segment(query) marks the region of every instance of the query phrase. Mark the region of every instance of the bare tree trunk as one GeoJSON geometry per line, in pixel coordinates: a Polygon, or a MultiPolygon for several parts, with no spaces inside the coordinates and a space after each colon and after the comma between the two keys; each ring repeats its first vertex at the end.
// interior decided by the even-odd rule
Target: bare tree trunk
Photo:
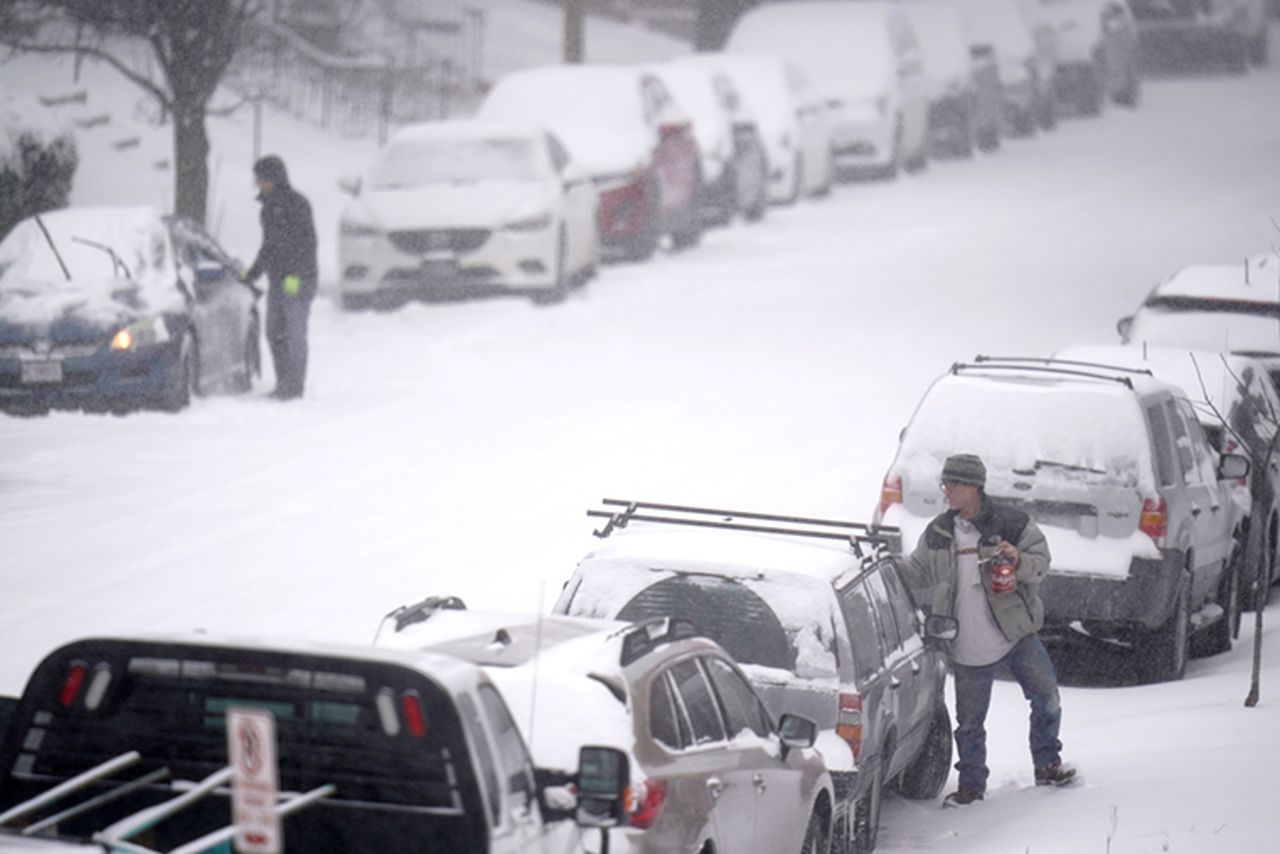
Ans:
{"type": "Polygon", "coordinates": [[[1264,586],[1268,581],[1260,576],[1255,581],[1254,603],[1255,607],[1255,636],[1253,650],[1251,687],[1244,704],[1248,708],[1256,707],[1260,699],[1260,678],[1263,626],[1264,601],[1268,591],[1264,586]]]}
{"type": "Polygon", "coordinates": [[[563,58],[565,63],[578,64],[584,62],[585,48],[584,32],[585,28],[585,11],[584,0],[565,0],[563,58]]]}
{"type": "Polygon", "coordinates": [[[175,195],[174,212],[202,224],[206,222],[209,181],[207,163],[210,146],[205,125],[203,105],[176,111],[173,116],[174,124],[175,195]]]}

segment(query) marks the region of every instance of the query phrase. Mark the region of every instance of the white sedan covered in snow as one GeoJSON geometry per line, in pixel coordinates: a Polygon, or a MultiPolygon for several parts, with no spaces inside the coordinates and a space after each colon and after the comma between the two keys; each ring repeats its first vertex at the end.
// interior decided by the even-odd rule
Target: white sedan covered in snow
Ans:
{"type": "Polygon", "coordinates": [[[595,216],[599,194],[586,172],[573,162],[564,146],[551,134],[533,126],[461,121],[416,124],[397,132],[375,158],[363,179],[344,179],[341,186],[354,197],[342,214],[339,228],[340,296],[344,308],[355,309],[414,296],[462,296],[521,291],[540,301],[553,301],[594,272],[600,251],[595,216]]]}

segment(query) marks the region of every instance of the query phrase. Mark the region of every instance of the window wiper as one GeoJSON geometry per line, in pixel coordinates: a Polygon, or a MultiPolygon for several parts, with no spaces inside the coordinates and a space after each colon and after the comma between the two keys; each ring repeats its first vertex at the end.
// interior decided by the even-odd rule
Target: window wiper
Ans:
{"type": "Polygon", "coordinates": [[[1082,465],[1072,464],[1055,461],[1036,459],[1034,466],[1037,471],[1042,468],[1055,468],[1070,471],[1084,472],[1105,475],[1107,471],[1082,465]]]}
{"type": "MultiPolygon", "coordinates": [[[[123,272],[123,278],[132,281],[132,276],[127,266],[118,256],[112,247],[89,239],[77,236],[72,236],[72,242],[79,243],[106,252],[112,260],[113,268],[113,275],[123,272]]],[[[68,273],[68,280],[71,278],[68,273]]]]}
{"type": "Polygon", "coordinates": [[[72,277],[47,228],[43,222],[41,217],[37,215],[35,221],[42,232],[62,271],[67,281],[70,282],[72,277]]]}

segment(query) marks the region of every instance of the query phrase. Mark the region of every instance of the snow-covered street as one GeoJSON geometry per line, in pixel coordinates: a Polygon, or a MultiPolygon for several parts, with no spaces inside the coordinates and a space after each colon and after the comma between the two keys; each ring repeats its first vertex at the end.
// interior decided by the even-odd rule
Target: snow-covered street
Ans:
{"type": "MultiPolygon", "coordinates": [[[[1213,74],[1147,80],[1140,110],[1109,109],[1100,120],[1063,120],[1058,129],[969,162],[941,162],[896,182],[841,185],[825,200],[770,210],[763,222],[708,233],[699,247],[639,265],[611,266],[561,306],[537,307],[520,298],[408,306],[391,313],[344,314],[324,296],[314,305],[308,397],[288,406],[265,398],[269,375],[251,398],[205,398],[183,414],[0,416],[0,693],[19,693],[32,666],[54,645],[89,634],[192,628],[368,643],[384,612],[430,593],[458,595],[475,607],[545,611],[593,539],[585,508],[603,496],[859,519],[869,518],[899,434],[929,380],[977,352],[1043,356],[1068,344],[1117,341],[1114,326],[1160,278],[1186,263],[1235,261],[1279,243],[1280,62],[1242,78],[1213,74]]],[[[1185,682],[1147,687],[1068,686],[1063,693],[1066,758],[1082,766],[1085,785],[1059,793],[1033,789],[1025,748],[1025,704],[1012,683],[998,684],[990,721],[992,792],[986,803],[961,813],[892,797],[886,802],[880,852],[1260,852],[1280,834],[1273,769],[1280,763],[1280,631],[1268,624],[1262,707],[1243,710],[1254,618],[1250,613],[1233,652],[1192,662],[1185,682]]],[[[338,175],[361,170],[360,148],[277,117],[264,135],[316,202],[323,254],[334,251],[338,175]]],[[[251,259],[258,239],[243,115],[212,127],[229,248],[251,259]]],[[[157,176],[104,175],[91,143],[83,148],[76,204],[151,201],[157,176]]]]}

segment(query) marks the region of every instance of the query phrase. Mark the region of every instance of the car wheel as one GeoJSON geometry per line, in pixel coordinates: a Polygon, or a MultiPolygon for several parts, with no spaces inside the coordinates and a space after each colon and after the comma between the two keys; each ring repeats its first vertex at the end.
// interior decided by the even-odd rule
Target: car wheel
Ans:
{"type": "Polygon", "coordinates": [[[819,813],[815,811],[811,815],[807,825],[801,849],[801,854],[827,854],[828,848],[826,837],[827,832],[826,823],[819,813]]]}
{"type": "Polygon", "coordinates": [[[695,191],[693,198],[688,207],[682,225],[672,232],[672,244],[677,249],[685,249],[695,246],[700,242],[703,232],[703,222],[701,214],[701,191],[695,191]]]}
{"type": "Polygon", "coordinates": [[[659,196],[661,191],[656,181],[650,181],[645,192],[645,219],[640,231],[629,240],[626,251],[627,259],[633,261],[646,261],[655,253],[661,236],[658,221],[661,206],[659,196]]]}
{"type": "Polygon", "coordinates": [[[994,123],[981,129],[978,135],[978,146],[980,150],[986,153],[994,152],[999,149],[1001,143],[1000,138],[1000,132],[998,123],[994,123]]]}
{"type": "Polygon", "coordinates": [[[183,336],[179,349],[178,362],[174,369],[161,399],[161,408],[171,412],[176,412],[186,408],[197,391],[198,383],[198,356],[192,335],[188,333],[183,336]]]}
{"type": "Polygon", "coordinates": [[[1119,105],[1130,108],[1135,108],[1139,105],[1141,98],[1141,85],[1135,65],[1131,65],[1125,85],[1113,98],[1114,102],[1119,105]]]}
{"type": "Polygon", "coordinates": [[[884,762],[878,762],[867,791],[854,807],[853,841],[855,854],[868,854],[874,850],[877,839],[883,788],[884,762]]]}
{"type": "Polygon", "coordinates": [[[1232,647],[1233,639],[1238,636],[1241,619],[1242,591],[1241,575],[1242,551],[1237,542],[1231,557],[1220,581],[1216,602],[1223,611],[1223,616],[1204,631],[1202,635],[1193,640],[1193,649],[1196,655],[1207,656],[1229,651],[1232,647]]]}
{"type": "Polygon", "coordinates": [[[952,727],[949,712],[945,704],[939,703],[935,708],[925,740],[918,754],[896,779],[895,789],[910,799],[921,800],[933,799],[941,792],[949,776],[952,758],[952,727]]]}
{"type": "Polygon", "coordinates": [[[1136,670],[1141,681],[1148,684],[1169,681],[1177,681],[1183,677],[1189,655],[1190,616],[1189,611],[1189,582],[1184,578],[1180,583],[1173,611],[1164,625],[1154,630],[1139,629],[1134,651],[1136,670]]]}

